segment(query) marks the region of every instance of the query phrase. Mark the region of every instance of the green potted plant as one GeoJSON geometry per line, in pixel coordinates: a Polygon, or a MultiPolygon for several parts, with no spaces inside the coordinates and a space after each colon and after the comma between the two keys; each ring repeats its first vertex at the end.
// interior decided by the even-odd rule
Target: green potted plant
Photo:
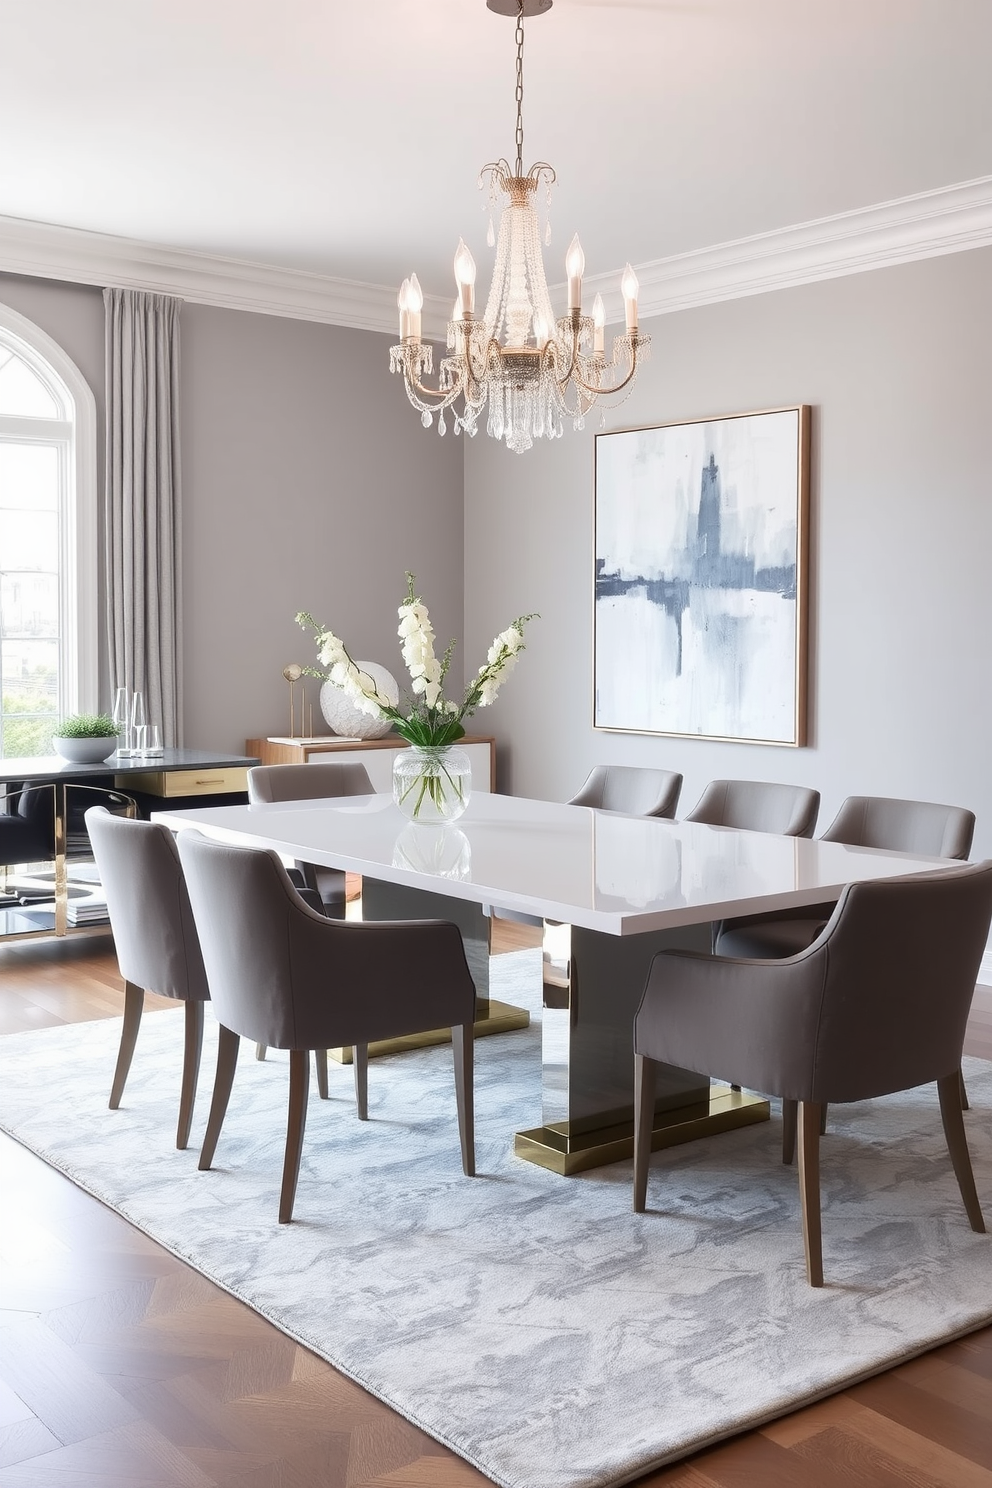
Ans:
{"type": "Polygon", "coordinates": [[[62,758],[73,763],[97,763],[108,759],[117,749],[117,730],[110,716],[106,714],[91,715],[85,714],[73,714],[64,719],[53,733],[53,747],[62,758]]]}

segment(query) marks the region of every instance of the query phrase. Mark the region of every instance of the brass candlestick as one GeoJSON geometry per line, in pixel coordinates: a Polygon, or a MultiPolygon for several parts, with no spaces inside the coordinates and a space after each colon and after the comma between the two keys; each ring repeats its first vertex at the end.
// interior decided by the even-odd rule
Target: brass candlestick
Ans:
{"type": "MultiPolygon", "coordinates": [[[[284,667],[282,674],[289,684],[290,690],[290,725],[289,738],[296,738],[295,697],[295,684],[303,674],[303,669],[299,664],[293,663],[284,667]]],[[[301,727],[303,722],[301,715],[301,727]]]]}

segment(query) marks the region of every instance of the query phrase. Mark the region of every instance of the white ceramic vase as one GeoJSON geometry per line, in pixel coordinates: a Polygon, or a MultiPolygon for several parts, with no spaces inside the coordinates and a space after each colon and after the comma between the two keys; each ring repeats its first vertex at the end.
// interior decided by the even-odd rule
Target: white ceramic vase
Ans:
{"type": "MultiPolygon", "coordinates": [[[[393,726],[388,718],[374,718],[358,709],[345,692],[330,682],[325,682],[321,688],[319,698],[322,714],[331,732],[338,735],[366,740],[378,739],[388,734],[393,726]]],[[[399,687],[395,678],[383,667],[377,664],[359,660],[355,662],[359,669],[372,677],[379,693],[393,705],[399,701],[399,687]]]]}

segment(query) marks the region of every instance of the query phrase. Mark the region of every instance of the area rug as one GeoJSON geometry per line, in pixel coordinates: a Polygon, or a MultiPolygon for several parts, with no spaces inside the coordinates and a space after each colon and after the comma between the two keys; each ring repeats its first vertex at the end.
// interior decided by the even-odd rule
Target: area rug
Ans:
{"type": "MultiPolygon", "coordinates": [[[[645,1216],[632,1214],[629,1162],[566,1180],[512,1157],[512,1132],[540,1122],[539,1029],[481,1040],[477,1046],[478,1178],[461,1175],[449,1048],[437,1048],[372,1062],[368,1124],[355,1118],[350,1068],[332,1067],[330,1101],[321,1104],[313,1090],[294,1224],[276,1224],[287,1091],[286,1055],[258,1063],[246,1046],[213,1172],[196,1171],[197,1151],[173,1149],[182,1037],[181,1012],[146,1016],[124,1105],[114,1113],[106,1105],[120,1024],[110,1020],[16,1035],[0,1041],[4,1129],[192,1265],[339,1368],[506,1488],[585,1488],[620,1483],[992,1321],[992,1239],[969,1230],[946,1153],[933,1087],[833,1111],[823,1154],[825,1289],[814,1292],[805,1281],[795,1170],[781,1165],[779,1120],[655,1155],[645,1216]]],[[[980,1195],[992,1220],[992,1065],[970,1059],[965,1071],[973,1108],[966,1119],[980,1195]]],[[[496,958],[492,993],[514,1003],[532,999],[539,977],[536,952],[496,958]]],[[[208,1033],[193,1141],[205,1123],[214,1054],[208,1033]]]]}

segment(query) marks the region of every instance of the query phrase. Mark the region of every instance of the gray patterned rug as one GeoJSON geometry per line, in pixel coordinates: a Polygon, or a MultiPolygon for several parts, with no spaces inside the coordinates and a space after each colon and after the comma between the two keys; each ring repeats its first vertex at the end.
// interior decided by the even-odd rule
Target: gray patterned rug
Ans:
{"type": "MultiPolygon", "coordinates": [[[[116,1114],[105,1107],[120,1025],[111,1020],[17,1035],[0,1041],[2,1124],[8,1131],[148,1233],[507,1488],[581,1488],[617,1484],[992,1320],[992,1240],[969,1229],[944,1147],[933,1088],[834,1111],[823,1151],[825,1289],[813,1292],[805,1283],[795,1171],[780,1164],[778,1120],[657,1155],[653,1163],[646,1216],[632,1214],[629,1162],[565,1180],[511,1157],[512,1132],[540,1122],[539,1031],[484,1039],[477,1046],[478,1171],[475,1181],[461,1176],[449,1049],[438,1049],[372,1062],[369,1123],[355,1118],[350,1069],[332,1066],[330,1102],[320,1104],[313,1089],[294,1225],[276,1224],[287,1083],[286,1055],[258,1064],[246,1047],[213,1172],[198,1173],[195,1148],[176,1153],[174,1135],[182,1036],[181,1013],[168,1011],[146,1017],[124,1105],[116,1114]]],[[[992,1065],[972,1060],[965,1067],[974,1109],[966,1117],[980,1195],[992,1223],[992,1065]]],[[[523,952],[494,961],[493,995],[526,1002],[538,979],[536,953],[523,952]]],[[[214,1055],[208,1034],[193,1140],[203,1132],[214,1055]]]]}

